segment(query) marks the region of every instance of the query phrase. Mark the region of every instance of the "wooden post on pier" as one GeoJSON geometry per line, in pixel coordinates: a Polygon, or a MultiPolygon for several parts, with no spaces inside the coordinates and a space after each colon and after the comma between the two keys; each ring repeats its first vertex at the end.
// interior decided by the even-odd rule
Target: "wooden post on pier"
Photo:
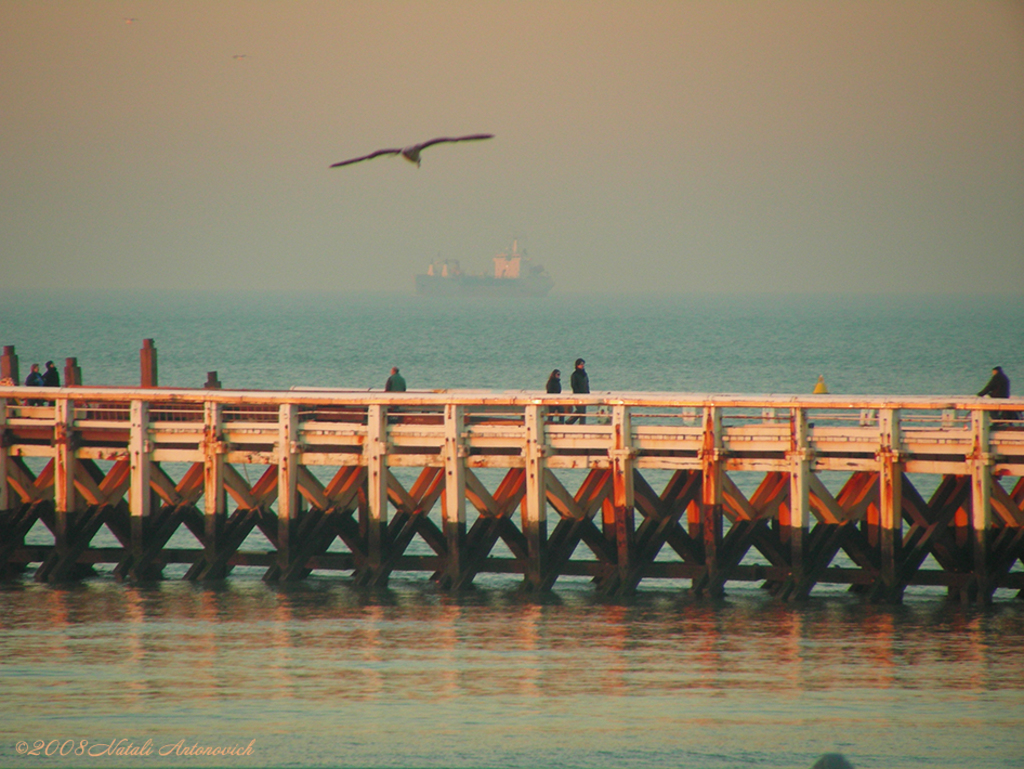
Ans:
{"type": "Polygon", "coordinates": [[[878,454],[879,468],[879,510],[880,584],[875,592],[876,596],[886,601],[899,602],[902,591],[898,583],[897,572],[901,554],[902,534],[902,465],[900,461],[900,414],[898,409],[880,409],[879,414],[880,437],[878,454]]]}
{"type": "Polygon", "coordinates": [[[723,508],[722,463],[723,455],[721,410],[715,406],[706,406],[704,410],[704,430],[702,447],[700,453],[702,468],[701,528],[705,568],[703,578],[694,582],[695,591],[699,594],[707,593],[716,597],[724,594],[724,578],[721,572],[720,555],[723,533],[723,508]]]}
{"type": "Polygon", "coordinates": [[[612,462],[612,493],[609,508],[611,527],[614,538],[616,557],[616,567],[613,573],[607,575],[598,588],[607,593],[633,592],[634,587],[631,573],[635,566],[634,463],[635,453],[632,446],[632,430],[630,412],[626,406],[618,404],[612,407],[613,444],[609,452],[612,462]]]}
{"type": "Polygon", "coordinates": [[[274,573],[287,573],[291,571],[293,551],[298,549],[292,542],[299,514],[298,473],[298,407],[294,404],[283,404],[279,407],[277,453],[278,490],[277,503],[278,507],[277,530],[277,569],[274,573]]]}
{"type": "Polygon", "coordinates": [[[366,547],[367,557],[365,566],[356,576],[357,583],[364,585],[375,584],[380,577],[386,556],[388,517],[388,477],[387,458],[388,452],[387,437],[387,409],[378,403],[368,406],[367,432],[364,455],[367,472],[367,492],[366,547]]]}
{"type": "Polygon", "coordinates": [[[2,356],[0,356],[0,379],[8,379],[16,385],[21,385],[18,359],[14,345],[4,345],[2,356]]]}
{"type": "Polygon", "coordinates": [[[986,604],[991,602],[993,590],[990,575],[991,504],[992,486],[991,467],[993,459],[990,449],[991,412],[979,410],[972,414],[972,455],[969,460],[971,475],[971,548],[973,581],[966,589],[967,593],[961,595],[961,600],[966,602],[973,601],[986,604]]]}
{"type": "Polygon", "coordinates": [[[444,430],[444,451],[445,487],[442,502],[444,533],[447,549],[445,563],[440,582],[443,587],[451,587],[459,583],[463,570],[464,545],[466,536],[466,492],[465,449],[462,442],[462,432],[464,420],[464,406],[449,403],[445,405],[444,430]]]}
{"type": "MultiPolygon", "coordinates": [[[[132,400],[130,406],[130,425],[129,452],[131,485],[129,491],[130,537],[130,555],[132,564],[142,564],[144,558],[150,521],[152,496],[150,485],[151,476],[150,453],[151,449],[149,431],[149,403],[141,400],[132,400]]],[[[135,578],[142,577],[136,573],[135,578]]]]}
{"type": "Polygon", "coordinates": [[[547,533],[546,506],[546,477],[547,471],[544,460],[545,452],[545,428],[541,406],[532,404],[526,407],[524,416],[526,436],[526,492],[522,502],[522,530],[527,542],[527,556],[524,577],[524,590],[535,591],[541,589],[546,569],[547,533]]]}
{"type": "MultiPolygon", "coordinates": [[[[204,553],[207,564],[219,563],[221,539],[224,533],[226,517],[226,492],[224,484],[224,446],[222,432],[222,407],[220,403],[206,402],[204,406],[204,438],[203,442],[204,480],[204,553]]],[[[217,574],[218,578],[224,574],[217,574]]]]}
{"type": "Polygon", "coordinates": [[[77,357],[67,357],[65,361],[64,374],[64,386],[68,387],[75,386],[81,386],[83,382],[81,369],[77,362],[77,357]]]}
{"type": "Polygon", "coordinates": [[[53,446],[54,450],[53,467],[53,507],[52,530],[54,537],[54,549],[42,563],[35,577],[37,581],[59,582],[68,578],[74,570],[77,553],[74,549],[72,530],[75,519],[75,499],[74,476],[75,470],[70,401],[58,400],[54,407],[53,446]]]}
{"type": "Polygon", "coordinates": [[[791,411],[791,429],[789,458],[790,466],[789,511],[789,522],[790,582],[799,598],[807,578],[805,561],[807,556],[807,543],[810,513],[810,452],[808,448],[808,423],[806,409],[794,407],[791,411]]]}
{"type": "Polygon", "coordinates": [[[55,511],[58,522],[58,530],[65,536],[69,517],[75,513],[75,489],[74,485],[75,463],[72,433],[72,422],[71,401],[63,399],[55,402],[54,429],[54,497],[55,511]]]}
{"type": "Polygon", "coordinates": [[[143,339],[143,346],[140,351],[141,381],[141,387],[146,388],[158,387],[157,350],[154,344],[154,339],[143,339]]]}

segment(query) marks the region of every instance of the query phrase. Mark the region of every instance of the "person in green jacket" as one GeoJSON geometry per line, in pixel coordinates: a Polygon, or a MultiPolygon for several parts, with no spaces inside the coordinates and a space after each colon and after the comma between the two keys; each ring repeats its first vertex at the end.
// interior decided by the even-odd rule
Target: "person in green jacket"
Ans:
{"type": "Polygon", "coordinates": [[[387,380],[384,388],[386,392],[406,392],[406,382],[399,372],[399,368],[396,366],[391,368],[391,374],[387,380]]]}

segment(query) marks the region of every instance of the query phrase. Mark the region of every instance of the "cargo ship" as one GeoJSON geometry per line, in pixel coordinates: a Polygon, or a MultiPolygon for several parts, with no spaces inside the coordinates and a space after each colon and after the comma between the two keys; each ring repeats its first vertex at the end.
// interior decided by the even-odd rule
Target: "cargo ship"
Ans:
{"type": "Polygon", "coordinates": [[[525,254],[519,251],[517,241],[513,240],[510,250],[494,257],[494,275],[464,273],[457,259],[437,260],[429,266],[426,273],[416,275],[415,284],[417,294],[427,296],[516,297],[545,297],[553,287],[553,281],[542,266],[532,264],[525,254]]]}

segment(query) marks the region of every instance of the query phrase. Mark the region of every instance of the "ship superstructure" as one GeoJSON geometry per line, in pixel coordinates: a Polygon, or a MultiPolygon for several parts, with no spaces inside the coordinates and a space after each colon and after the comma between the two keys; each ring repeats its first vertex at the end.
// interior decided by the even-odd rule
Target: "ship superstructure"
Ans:
{"type": "Polygon", "coordinates": [[[492,275],[464,273],[457,259],[436,260],[428,267],[427,272],[416,276],[416,293],[423,295],[451,296],[455,295],[476,296],[542,297],[547,295],[553,286],[553,281],[541,265],[534,265],[519,249],[517,241],[513,240],[510,249],[493,257],[494,269],[492,275]]]}

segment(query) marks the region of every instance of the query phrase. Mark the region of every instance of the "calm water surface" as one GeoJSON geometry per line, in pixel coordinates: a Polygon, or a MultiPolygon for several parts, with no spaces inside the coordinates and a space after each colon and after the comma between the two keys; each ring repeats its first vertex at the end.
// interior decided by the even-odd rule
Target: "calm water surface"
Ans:
{"type": "MultiPolygon", "coordinates": [[[[913,588],[901,607],[868,606],[841,588],[822,586],[805,605],[781,605],[754,585],[731,585],[725,601],[694,601],[681,586],[649,580],[630,601],[601,601],[585,579],[560,579],[553,594],[538,600],[518,596],[515,577],[483,576],[469,595],[454,597],[436,591],[425,575],[396,575],[386,592],[353,589],[346,575],[315,575],[299,586],[264,586],[259,569],[238,569],[223,583],[196,586],[173,580],[140,588],[116,584],[108,573],[69,588],[34,585],[30,578],[0,585],[0,766],[586,767],[807,768],[823,752],[842,751],[858,767],[1020,767],[1024,743],[1024,602],[1003,590],[989,609],[948,605],[941,590],[913,588]],[[255,739],[253,754],[244,758],[35,756],[18,754],[17,744],[99,744],[243,746],[255,739]]],[[[227,387],[285,388],[298,384],[380,389],[391,365],[400,365],[411,387],[541,389],[549,371],[586,356],[593,389],[806,393],[823,373],[834,393],[961,394],[980,390],[992,365],[1003,364],[1019,393],[1024,385],[1024,299],[773,297],[550,298],[544,302],[429,302],[413,297],[185,295],[171,297],[79,295],[2,296],[0,342],[17,345],[24,377],[31,362],[76,355],[89,384],[137,384],[140,340],[156,338],[162,385],[197,386],[215,369],[227,387]]]]}
{"type": "MultiPolygon", "coordinates": [[[[629,602],[602,602],[584,581],[568,581],[542,602],[521,598],[507,579],[487,577],[473,594],[456,598],[436,592],[423,577],[399,578],[387,592],[362,593],[334,576],[283,589],[264,586],[255,574],[240,574],[221,584],[201,587],[177,582],[130,588],[103,579],[66,589],[22,583],[0,588],[0,676],[5,710],[0,765],[117,766],[117,761],[21,758],[14,751],[16,740],[69,739],[103,743],[119,737],[141,743],[257,744],[253,758],[209,762],[213,765],[279,766],[636,767],[808,767],[820,753],[840,750],[862,767],[1019,767],[1024,698],[1024,604],[1012,600],[982,611],[947,605],[939,593],[910,595],[902,607],[873,607],[840,592],[786,607],[752,587],[733,588],[722,602],[697,602],[678,590],[647,589],[629,602]]],[[[151,757],[122,765],[196,765],[195,759],[151,757]]]]}

